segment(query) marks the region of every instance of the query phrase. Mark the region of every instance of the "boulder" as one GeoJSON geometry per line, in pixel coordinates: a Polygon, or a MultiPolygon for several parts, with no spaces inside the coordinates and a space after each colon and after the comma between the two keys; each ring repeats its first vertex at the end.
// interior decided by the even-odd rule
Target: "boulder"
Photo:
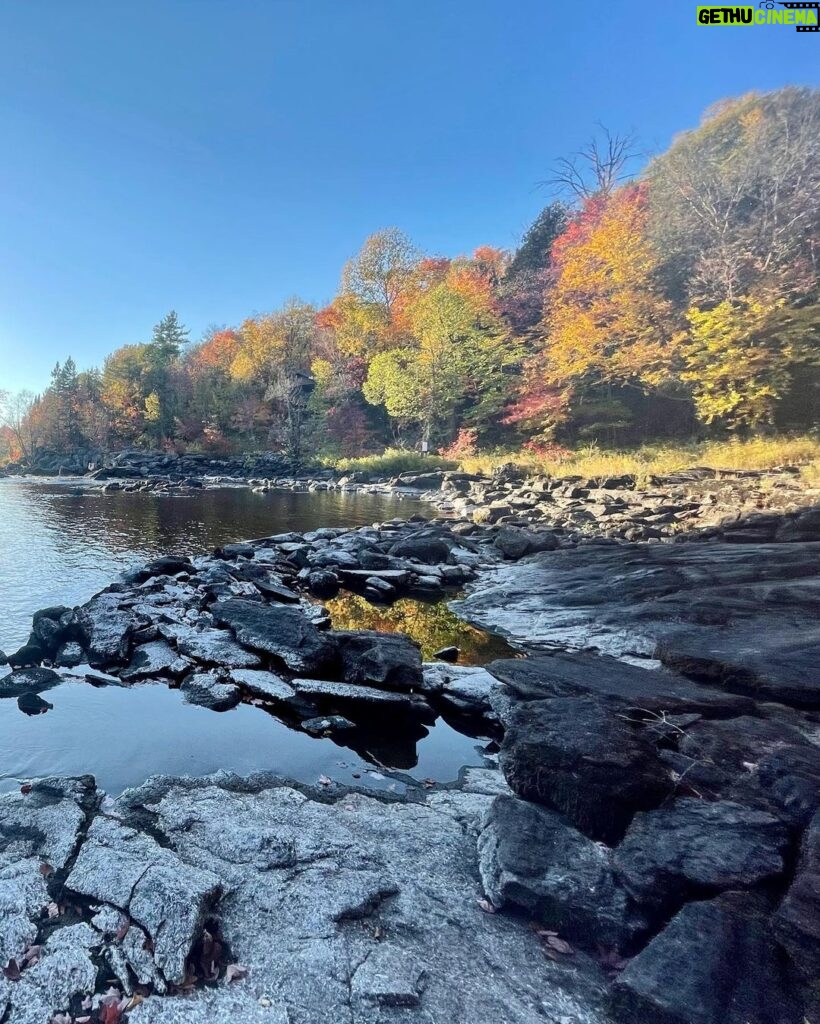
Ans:
{"type": "Polygon", "coordinates": [[[686,900],[701,899],[725,890],[750,888],[781,875],[790,842],[789,831],[781,821],[769,814],[728,801],[709,802],[693,798],[682,798],[663,808],[637,814],[614,855],[614,865],[619,879],[636,901],[666,915],[678,909],[686,900]]]}
{"type": "Polygon", "coordinates": [[[357,726],[347,718],[339,715],[331,715],[322,717],[315,717],[303,720],[300,724],[303,730],[314,736],[324,736],[341,734],[355,730],[357,726]]]}
{"type": "Polygon", "coordinates": [[[333,634],[339,646],[343,677],[346,682],[380,687],[407,692],[419,689],[422,683],[422,666],[420,646],[403,633],[390,634],[371,631],[338,631],[333,634]]]}
{"type": "Polygon", "coordinates": [[[70,641],[61,645],[54,658],[54,664],[59,667],[64,667],[68,668],[75,667],[83,662],[84,652],[81,644],[75,641],[70,641]]]}
{"type": "Polygon", "coordinates": [[[205,629],[199,630],[186,627],[160,627],[160,632],[176,642],[177,650],[182,654],[204,664],[236,668],[253,668],[261,664],[259,656],[241,646],[228,630],[205,629]]]}
{"type": "Polygon", "coordinates": [[[657,807],[671,791],[671,780],[653,744],[641,728],[625,721],[618,708],[595,699],[582,697],[535,701],[517,706],[510,715],[501,750],[501,766],[512,790],[520,797],[542,803],[561,812],[583,833],[594,839],[614,844],[622,837],[635,813],[657,807]]]}
{"type": "Polygon", "coordinates": [[[548,929],[558,932],[562,937],[589,947],[628,948],[646,924],[631,907],[627,894],[614,875],[611,863],[611,852],[604,846],[585,837],[556,812],[513,797],[499,796],[493,802],[485,817],[478,841],[480,875],[487,895],[496,909],[511,904],[522,909],[548,929]]]}
{"type": "Polygon", "coordinates": [[[129,664],[119,675],[124,682],[130,683],[145,679],[166,675],[177,677],[182,675],[192,667],[190,660],[181,656],[164,640],[156,640],[134,648],[129,664]]]}
{"type": "Polygon", "coordinates": [[[46,691],[60,684],[61,678],[57,673],[50,669],[44,668],[28,668],[24,669],[17,669],[0,678],[0,698],[17,697],[25,693],[30,693],[34,694],[46,691]]]}
{"type": "Polygon", "coordinates": [[[713,900],[688,904],[629,964],[613,985],[613,1012],[618,1021],[629,1024],[803,1024],[803,1014],[790,986],[771,934],[766,901],[756,894],[727,893],[713,900]]]}
{"type": "Polygon", "coordinates": [[[213,605],[211,610],[216,622],[231,627],[240,643],[252,649],[272,655],[293,671],[300,674],[308,674],[332,670],[338,662],[338,646],[332,638],[319,632],[300,609],[279,605],[265,605],[239,599],[230,599],[213,605]]]}
{"type": "Polygon", "coordinates": [[[130,650],[132,633],[139,627],[134,615],[129,609],[121,607],[122,595],[115,591],[104,591],[94,597],[78,611],[78,617],[83,645],[87,652],[89,665],[96,668],[104,668],[112,664],[126,662],[130,650]]]}
{"type": "Polygon", "coordinates": [[[252,669],[231,669],[229,678],[244,691],[253,697],[266,701],[292,702],[296,695],[295,689],[279,676],[272,672],[252,669]]]}
{"type": "Polygon", "coordinates": [[[323,600],[331,599],[338,594],[340,587],[338,578],[335,572],[328,569],[314,569],[309,574],[307,578],[308,582],[308,588],[313,595],[323,600]]]}
{"type": "Polygon", "coordinates": [[[559,546],[558,538],[552,533],[544,532],[537,532],[513,526],[503,526],[496,534],[493,541],[494,546],[505,558],[516,560],[535,552],[556,550],[559,546]]]}
{"type": "Polygon", "coordinates": [[[417,532],[393,544],[389,550],[389,554],[395,557],[410,559],[429,565],[436,565],[447,561],[452,544],[442,536],[434,533],[417,532]]]}
{"type": "Polygon", "coordinates": [[[188,675],[183,681],[180,688],[187,703],[198,705],[216,711],[226,711],[236,706],[241,701],[241,691],[237,686],[223,681],[214,673],[199,672],[188,675]]]}

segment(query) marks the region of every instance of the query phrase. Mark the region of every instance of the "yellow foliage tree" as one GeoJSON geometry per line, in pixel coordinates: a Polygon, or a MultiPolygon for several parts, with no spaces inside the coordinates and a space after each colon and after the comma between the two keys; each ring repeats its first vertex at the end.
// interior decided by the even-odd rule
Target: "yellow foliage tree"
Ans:
{"type": "Polygon", "coordinates": [[[777,405],[789,391],[796,368],[802,365],[820,365],[820,306],[814,304],[798,308],[789,307],[784,300],[766,303],[747,296],[734,302],[724,301],[708,311],[693,307],[687,313],[690,329],[683,351],[686,368],[680,376],[691,385],[698,415],[707,422],[721,421],[732,427],[752,427],[772,424],[777,405]]]}
{"type": "Polygon", "coordinates": [[[564,387],[580,383],[635,383],[655,388],[672,374],[674,348],[677,341],[671,306],[652,285],[657,258],[645,231],[647,216],[644,187],[631,185],[610,194],[588,200],[580,214],[556,242],[552,253],[556,279],[548,301],[546,321],[545,372],[548,384],[564,387]]]}

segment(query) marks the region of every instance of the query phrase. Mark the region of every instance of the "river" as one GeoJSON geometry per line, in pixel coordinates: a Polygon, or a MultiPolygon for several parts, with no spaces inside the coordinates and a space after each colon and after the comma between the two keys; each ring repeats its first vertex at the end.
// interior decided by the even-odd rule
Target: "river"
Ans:
{"type": "MultiPolygon", "coordinates": [[[[96,688],[85,683],[79,674],[47,694],[54,710],[31,719],[20,713],[14,700],[0,700],[0,789],[49,774],[93,773],[102,787],[114,794],[154,773],[200,775],[222,769],[244,773],[269,769],[309,782],[321,775],[380,787],[403,787],[402,777],[378,769],[394,769],[412,780],[454,781],[461,766],[484,764],[482,744],[457,732],[440,719],[420,737],[363,737],[351,750],[295,730],[267,713],[245,704],[221,715],[184,703],[179,692],[160,684],[96,688]]],[[[334,492],[257,494],[243,488],[204,490],[187,496],[90,491],[76,482],[0,479],[0,649],[11,652],[27,639],[33,611],[53,604],[77,605],[117,578],[122,571],[165,553],[195,555],[232,541],[324,526],[353,527],[427,511],[429,507],[411,498],[334,492]]],[[[341,595],[329,604],[335,627],[401,630],[419,639],[426,657],[449,641],[460,644],[467,662],[479,663],[507,653],[506,644],[461,622],[443,605],[402,601],[388,609],[376,608],[354,595],[341,595]]]]}

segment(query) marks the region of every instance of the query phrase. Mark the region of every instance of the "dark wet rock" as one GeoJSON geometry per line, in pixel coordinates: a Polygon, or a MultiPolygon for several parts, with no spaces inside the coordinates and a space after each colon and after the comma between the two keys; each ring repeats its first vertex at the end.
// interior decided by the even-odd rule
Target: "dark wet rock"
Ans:
{"type": "Polygon", "coordinates": [[[640,728],[624,720],[617,707],[604,704],[598,700],[580,697],[528,702],[518,706],[511,712],[501,751],[501,765],[508,783],[518,796],[544,804],[561,812],[581,831],[592,838],[612,843],[621,839],[635,812],[657,807],[671,790],[671,780],[652,743],[640,728]]]}
{"type": "Polygon", "coordinates": [[[38,666],[46,656],[46,653],[40,645],[36,643],[29,642],[7,657],[8,664],[15,668],[24,668],[38,666]]]}
{"type": "Polygon", "coordinates": [[[674,673],[643,668],[613,658],[587,653],[557,653],[518,659],[506,659],[490,663],[486,669],[503,682],[518,699],[529,700],[588,695],[615,701],[630,709],[641,709],[655,714],[692,712],[718,717],[741,714],[754,708],[753,702],[748,698],[700,685],[674,673]]]}
{"type": "Polygon", "coordinates": [[[784,859],[790,844],[789,830],[772,815],[727,801],[710,802],[684,797],[665,807],[636,815],[613,858],[619,880],[637,901],[663,913],[678,909],[684,901],[704,898],[725,890],[750,888],[780,875],[784,869],[784,859]]]}
{"type": "Polygon", "coordinates": [[[703,629],[675,631],[659,640],[657,655],[665,664],[686,674],[732,691],[752,695],[758,699],[779,701],[799,707],[820,709],[820,676],[817,671],[820,654],[820,629],[802,631],[798,636],[793,630],[761,629],[759,625],[745,626],[707,633],[703,629]]]}
{"type": "Polygon", "coordinates": [[[32,716],[40,715],[52,709],[54,705],[46,701],[33,692],[27,692],[19,695],[17,699],[17,704],[20,711],[27,715],[32,716]]]}
{"type": "Polygon", "coordinates": [[[81,664],[85,656],[81,644],[75,641],[70,641],[61,645],[56,654],[54,660],[54,664],[60,667],[71,668],[81,664]]]}
{"type": "Polygon", "coordinates": [[[59,621],[41,614],[39,618],[35,617],[32,630],[32,638],[36,645],[42,649],[47,656],[53,656],[62,642],[64,631],[59,621]]]}
{"type": "Polygon", "coordinates": [[[446,646],[433,653],[433,657],[438,660],[449,662],[457,662],[461,652],[459,647],[455,646],[446,646]]]}
{"type": "Polygon", "coordinates": [[[316,717],[303,720],[300,724],[303,730],[315,736],[336,735],[351,731],[357,728],[355,724],[345,717],[338,715],[331,715],[323,717],[316,717]]]}
{"type": "Polygon", "coordinates": [[[26,693],[36,694],[46,691],[58,685],[61,681],[61,677],[51,669],[43,668],[26,668],[24,669],[17,669],[0,678],[0,698],[16,697],[26,693]]]}
{"type": "Polygon", "coordinates": [[[330,636],[321,634],[308,620],[301,610],[284,606],[267,606],[244,600],[232,599],[214,604],[211,612],[218,623],[229,626],[234,632],[238,641],[254,650],[265,652],[279,659],[292,671],[302,674],[309,674],[333,668],[339,658],[337,644],[330,636]]]}
{"type": "Polygon", "coordinates": [[[618,882],[612,869],[610,850],[583,835],[557,813],[541,806],[511,797],[502,796],[495,799],[485,818],[478,842],[480,874],[486,893],[496,909],[512,904],[523,909],[547,928],[556,931],[563,937],[590,947],[620,948],[629,947],[647,924],[631,906],[626,892],[618,882]]]}
{"type": "Polygon", "coordinates": [[[139,569],[133,570],[122,575],[127,583],[140,583],[154,577],[167,576],[175,576],[182,573],[194,574],[196,570],[188,558],[173,556],[164,556],[148,563],[139,569]]]}
{"type": "MultiPolygon", "coordinates": [[[[784,680],[799,676],[805,655],[803,645],[815,634],[820,597],[819,545],[805,544],[742,545],[698,542],[671,544],[588,544],[532,556],[524,561],[486,569],[480,587],[452,607],[480,628],[493,629],[530,649],[556,646],[596,650],[619,657],[638,654],[652,657],[662,638],[683,630],[702,628],[704,640],[726,637],[713,627],[739,628],[766,641],[771,664],[782,670],[784,680]]],[[[794,690],[807,689],[797,681],[794,690]]]]}
{"type": "Polygon", "coordinates": [[[804,827],[820,807],[820,748],[810,741],[801,730],[785,722],[749,716],[743,716],[723,722],[698,722],[687,727],[677,743],[678,752],[664,752],[664,757],[695,791],[705,796],[729,799],[770,811],[791,824],[804,827]]]}
{"type": "Polygon", "coordinates": [[[420,531],[392,545],[389,552],[392,556],[410,559],[426,564],[435,565],[447,561],[452,544],[443,537],[437,534],[420,531]]]}
{"type": "Polygon", "coordinates": [[[811,1000],[816,1006],[820,1006],[820,814],[817,814],[804,835],[794,880],[772,919],[775,936],[779,943],[786,951],[799,976],[810,991],[811,1000]]]}
{"type": "Polygon", "coordinates": [[[321,599],[330,599],[338,594],[340,587],[338,578],[335,572],[328,569],[315,569],[308,574],[308,586],[311,593],[315,596],[321,599]]]}
{"type": "Polygon", "coordinates": [[[259,579],[254,581],[254,585],[259,592],[269,601],[277,601],[288,604],[299,604],[299,596],[294,592],[284,585],[266,580],[259,579]]]}
{"type": "Polygon", "coordinates": [[[536,552],[556,550],[560,546],[557,537],[551,532],[537,532],[513,526],[504,526],[498,531],[493,540],[494,547],[499,550],[505,558],[517,560],[525,556],[536,552]]]}
{"type": "Polygon", "coordinates": [[[613,1010],[618,1021],[629,1024],[803,1024],[802,1009],[791,991],[784,966],[773,941],[766,902],[756,895],[729,893],[710,901],[692,903],[683,908],[666,928],[627,966],[614,984],[613,1010]]]}
{"type": "Polygon", "coordinates": [[[192,664],[190,660],[181,656],[165,641],[157,640],[135,647],[129,665],[119,674],[122,680],[129,683],[144,679],[166,675],[177,677],[190,670],[192,664]]]}
{"type": "Polygon", "coordinates": [[[339,646],[343,678],[346,682],[367,685],[371,685],[408,692],[419,689],[422,682],[422,663],[419,645],[404,634],[389,634],[370,631],[337,631],[332,634],[339,646]]]}
{"type": "Polygon", "coordinates": [[[122,595],[115,591],[104,591],[93,598],[78,611],[79,624],[89,663],[93,667],[104,668],[109,665],[126,661],[131,647],[131,635],[139,625],[130,609],[121,607],[122,595]]]}
{"type": "Polygon", "coordinates": [[[241,700],[241,691],[237,686],[223,681],[214,673],[192,673],[183,680],[180,688],[184,695],[187,703],[194,704],[216,711],[226,711],[236,706],[241,700]]]}

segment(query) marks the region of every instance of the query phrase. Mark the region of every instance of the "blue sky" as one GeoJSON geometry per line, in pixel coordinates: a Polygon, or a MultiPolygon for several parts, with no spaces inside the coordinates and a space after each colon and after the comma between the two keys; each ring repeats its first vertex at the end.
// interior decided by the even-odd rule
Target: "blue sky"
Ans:
{"type": "Polygon", "coordinates": [[[6,0],[0,7],[0,135],[4,153],[0,194],[0,388],[43,388],[53,363],[71,353],[82,368],[100,363],[106,352],[123,343],[147,340],[152,325],[173,306],[196,338],[208,325],[235,323],[297,294],[320,304],[333,296],[343,262],[379,227],[398,225],[429,252],[454,255],[485,243],[511,248],[549,197],[538,185],[555,159],[584,143],[597,120],[618,131],[636,129],[646,150],[661,151],[676,132],[696,124],[704,107],[723,97],[790,84],[820,85],[820,35],[798,34],[791,28],[701,28],[690,0],[557,3],[552,0],[6,0]]]}

